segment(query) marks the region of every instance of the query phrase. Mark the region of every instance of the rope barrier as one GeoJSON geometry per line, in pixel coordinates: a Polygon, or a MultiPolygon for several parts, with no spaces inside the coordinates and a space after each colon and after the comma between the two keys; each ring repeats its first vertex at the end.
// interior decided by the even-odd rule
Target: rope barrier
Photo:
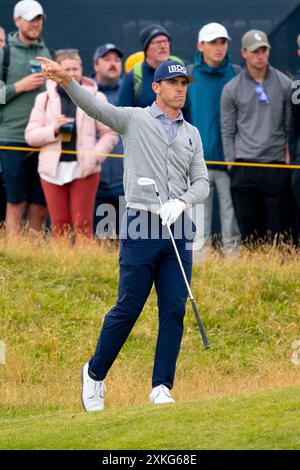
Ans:
{"type": "MultiPolygon", "coordinates": [[[[96,156],[101,156],[117,158],[123,158],[123,154],[103,154],[92,151],[85,151],[81,152],[69,150],[61,150],[60,153],[67,154],[76,155],[82,153],[83,153],[96,156]]],[[[34,148],[30,147],[4,146],[0,146],[0,150],[12,150],[25,151],[29,151],[40,152],[41,150],[46,151],[57,151],[52,149],[54,148],[49,148],[45,147],[41,148],[34,147],[34,148]]]]}
{"type": "MultiPolygon", "coordinates": [[[[237,166],[260,167],[272,168],[295,169],[300,169],[300,165],[284,164],[253,163],[247,162],[240,162],[232,161],[234,162],[221,161],[213,161],[205,160],[206,164],[212,165],[231,166],[237,166]]],[[[81,152],[69,150],[61,150],[60,154],[61,153],[66,154],[76,155],[80,153],[90,154],[89,155],[113,158],[122,158],[125,156],[122,154],[102,154],[92,151],[85,151],[81,152]]],[[[29,151],[40,152],[41,150],[46,151],[55,151],[50,148],[42,148],[44,149],[33,147],[1,146],[0,144],[0,150],[8,150],[29,151]]]]}

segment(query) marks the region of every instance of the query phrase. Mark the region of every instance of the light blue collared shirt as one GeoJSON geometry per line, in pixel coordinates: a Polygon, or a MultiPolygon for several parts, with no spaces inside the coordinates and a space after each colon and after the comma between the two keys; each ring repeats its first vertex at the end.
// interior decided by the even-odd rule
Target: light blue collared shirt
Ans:
{"type": "Polygon", "coordinates": [[[181,111],[180,111],[179,115],[175,120],[171,120],[159,107],[156,102],[157,101],[154,101],[150,108],[150,111],[153,117],[158,118],[161,123],[167,135],[170,144],[175,138],[176,138],[179,125],[183,122],[183,115],[181,111]]]}

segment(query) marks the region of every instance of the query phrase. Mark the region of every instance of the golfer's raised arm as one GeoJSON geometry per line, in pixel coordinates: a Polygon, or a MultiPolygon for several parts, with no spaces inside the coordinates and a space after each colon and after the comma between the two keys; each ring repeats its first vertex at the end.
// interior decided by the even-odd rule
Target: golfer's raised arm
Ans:
{"type": "Polygon", "coordinates": [[[120,134],[124,133],[129,122],[130,117],[126,109],[117,107],[103,101],[97,100],[94,95],[77,83],[67,72],[62,69],[58,63],[44,57],[37,57],[37,60],[42,61],[42,71],[45,77],[59,83],[65,90],[75,104],[91,117],[102,122],[120,134]]]}

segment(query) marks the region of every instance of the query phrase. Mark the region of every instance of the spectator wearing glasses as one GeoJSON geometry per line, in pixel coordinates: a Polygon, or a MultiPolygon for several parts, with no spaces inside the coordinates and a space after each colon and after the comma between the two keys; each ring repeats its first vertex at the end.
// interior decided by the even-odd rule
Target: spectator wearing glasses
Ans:
{"type": "MultiPolygon", "coordinates": [[[[289,156],[287,145],[291,106],[291,80],[281,72],[269,65],[270,46],[266,33],[256,30],[250,30],[243,36],[241,54],[245,61],[245,69],[225,86],[222,94],[221,115],[222,137],[225,160],[246,163],[283,164],[289,161],[289,156]]],[[[290,232],[291,226],[291,220],[290,207],[291,203],[289,171],[285,169],[242,166],[233,166],[230,172],[233,202],[243,242],[248,241],[268,238],[272,240],[276,235],[290,232]]]]}
{"type": "Polygon", "coordinates": [[[119,100],[119,106],[143,107],[151,106],[156,97],[152,88],[152,84],[154,79],[154,74],[159,65],[170,58],[183,62],[175,56],[170,56],[171,52],[171,36],[167,29],[158,24],[151,24],[141,29],[139,37],[142,49],[145,55],[145,60],[137,63],[124,78],[121,86],[119,100]]]}

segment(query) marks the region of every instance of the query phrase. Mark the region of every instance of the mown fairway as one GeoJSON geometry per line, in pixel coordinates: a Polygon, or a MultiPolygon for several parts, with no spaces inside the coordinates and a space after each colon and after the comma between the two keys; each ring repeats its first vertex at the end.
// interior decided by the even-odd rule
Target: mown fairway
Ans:
{"type": "Polygon", "coordinates": [[[71,247],[66,243],[56,244],[38,239],[24,239],[6,243],[3,236],[0,241],[0,297],[1,313],[0,336],[7,346],[7,365],[0,365],[0,448],[101,448],[105,449],[166,448],[300,448],[299,428],[300,416],[300,365],[292,364],[293,342],[300,338],[300,272],[299,253],[288,249],[280,251],[270,248],[253,253],[245,252],[236,260],[224,260],[213,255],[194,267],[192,289],[213,349],[204,351],[192,309],[188,304],[184,335],[173,393],[178,402],[174,407],[154,409],[148,403],[148,394],[151,389],[151,375],[157,328],[157,312],[155,291],[151,295],[139,320],[107,379],[106,410],[95,417],[82,413],[80,401],[80,369],[93,352],[103,317],[115,301],[118,282],[118,253],[116,248],[108,244],[93,243],[71,247]],[[167,425],[166,434],[157,433],[158,424],[167,425]],[[101,440],[97,434],[97,422],[105,432],[101,440]],[[94,439],[88,440],[89,433],[94,433],[94,439]]]}
{"type": "Polygon", "coordinates": [[[55,411],[48,407],[35,410],[30,407],[22,410],[8,412],[1,418],[0,448],[13,449],[144,449],[186,449],[190,450],[207,449],[300,449],[299,412],[299,387],[236,397],[217,398],[178,403],[155,408],[148,404],[131,407],[110,408],[100,413],[88,414],[81,412],[55,411]]]}

